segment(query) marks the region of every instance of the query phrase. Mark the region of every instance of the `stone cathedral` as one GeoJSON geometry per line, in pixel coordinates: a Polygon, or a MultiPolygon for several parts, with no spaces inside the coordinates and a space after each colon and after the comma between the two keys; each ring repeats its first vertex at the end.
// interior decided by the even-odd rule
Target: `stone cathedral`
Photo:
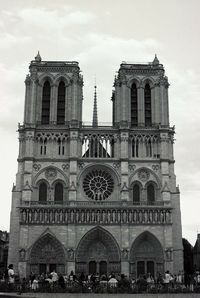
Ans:
{"type": "Polygon", "coordinates": [[[181,218],[179,189],[176,185],[173,149],[175,130],[169,123],[168,92],[169,83],[163,66],[155,55],[153,62],[138,64],[122,62],[114,81],[114,89],[112,93],[112,125],[98,125],[97,102],[97,94],[95,85],[94,98],[93,118],[90,125],[85,125],[82,121],[83,81],[78,62],[72,61],[43,61],[39,53],[30,64],[29,71],[25,81],[25,97],[24,122],[18,126],[19,143],[18,170],[12,192],[12,203],[10,227],[9,263],[13,263],[15,271],[22,277],[28,276],[31,272],[38,274],[54,271],[63,274],[68,274],[73,270],[77,275],[82,272],[86,274],[97,273],[101,274],[120,273],[135,277],[149,272],[154,276],[167,270],[174,274],[183,269],[181,218]]]}

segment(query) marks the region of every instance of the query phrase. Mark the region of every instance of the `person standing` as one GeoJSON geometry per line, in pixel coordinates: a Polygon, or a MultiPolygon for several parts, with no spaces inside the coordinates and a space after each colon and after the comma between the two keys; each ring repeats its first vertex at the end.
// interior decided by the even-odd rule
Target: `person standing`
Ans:
{"type": "Polygon", "coordinates": [[[8,282],[9,290],[12,291],[14,290],[15,276],[13,268],[13,264],[10,264],[8,267],[8,282]]]}

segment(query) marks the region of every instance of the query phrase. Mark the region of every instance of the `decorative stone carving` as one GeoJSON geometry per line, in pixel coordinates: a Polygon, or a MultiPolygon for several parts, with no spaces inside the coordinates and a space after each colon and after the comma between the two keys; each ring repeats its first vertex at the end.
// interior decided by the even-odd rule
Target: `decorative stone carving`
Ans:
{"type": "Polygon", "coordinates": [[[25,261],[26,252],[25,249],[21,249],[19,252],[19,257],[20,261],[25,261]]]}
{"type": "Polygon", "coordinates": [[[76,188],[74,181],[73,180],[70,186],[70,190],[74,190],[75,192],[76,188]]]}
{"type": "Polygon", "coordinates": [[[165,251],[165,255],[166,261],[172,261],[172,259],[173,249],[171,248],[166,248],[165,251]]]}
{"type": "Polygon", "coordinates": [[[124,182],[122,188],[121,186],[121,191],[128,191],[128,188],[126,182],[124,182]]]}
{"type": "Polygon", "coordinates": [[[62,209],[64,208],[53,208],[50,206],[42,209],[38,206],[39,207],[20,207],[20,218],[21,224],[49,224],[92,224],[90,225],[99,224],[119,224],[124,223],[134,225],[142,224],[146,225],[153,224],[151,225],[164,224],[171,224],[172,221],[171,216],[171,207],[166,207],[160,208],[154,207],[138,209],[137,208],[131,209],[124,207],[123,209],[119,208],[97,208],[87,209],[84,204],[84,208],[79,208],[73,207],[62,209]]]}
{"type": "Polygon", "coordinates": [[[136,165],[130,164],[128,167],[131,172],[132,172],[136,169],[136,165]]]}
{"type": "Polygon", "coordinates": [[[152,169],[155,171],[158,171],[159,169],[159,165],[152,165],[152,169]]]}
{"type": "Polygon", "coordinates": [[[149,178],[150,174],[148,170],[146,169],[141,169],[138,173],[138,177],[141,181],[146,182],[149,178]]]}
{"type": "Polygon", "coordinates": [[[69,169],[69,164],[65,163],[67,164],[62,164],[62,168],[65,172],[66,171],[69,169]]]}
{"type": "Polygon", "coordinates": [[[25,82],[26,85],[30,85],[31,83],[31,79],[29,73],[26,77],[25,82]]]}
{"type": "Polygon", "coordinates": [[[79,169],[83,169],[85,165],[84,162],[80,162],[78,163],[79,169]]]}
{"type": "Polygon", "coordinates": [[[120,167],[120,163],[119,162],[115,162],[114,161],[113,166],[115,169],[119,169],[120,167]]]}
{"type": "Polygon", "coordinates": [[[128,249],[123,249],[122,252],[122,257],[124,260],[128,260],[128,249]]]}
{"type": "Polygon", "coordinates": [[[112,177],[109,173],[104,170],[99,169],[95,169],[95,170],[90,171],[85,177],[83,181],[83,188],[86,195],[93,200],[99,201],[104,200],[110,196],[113,191],[114,187],[114,182],[112,177]]]}
{"type": "Polygon", "coordinates": [[[69,248],[67,252],[68,260],[72,261],[73,259],[74,261],[74,251],[71,247],[70,250],[69,248]]]}
{"type": "Polygon", "coordinates": [[[41,164],[34,164],[33,167],[35,171],[39,171],[41,167],[41,164]]]}
{"type": "Polygon", "coordinates": [[[52,180],[56,178],[57,177],[57,173],[56,169],[52,168],[50,168],[45,171],[45,176],[48,180],[52,180]]]}

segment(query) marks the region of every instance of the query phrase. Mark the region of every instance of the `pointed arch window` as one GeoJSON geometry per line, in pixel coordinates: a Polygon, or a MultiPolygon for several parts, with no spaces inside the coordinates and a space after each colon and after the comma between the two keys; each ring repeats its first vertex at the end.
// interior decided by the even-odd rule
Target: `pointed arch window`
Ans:
{"type": "Polygon", "coordinates": [[[132,157],[139,157],[139,141],[136,137],[136,139],[133,139],[132,142],[132,157]]]}
{"type": "Polygon", "coordinates": [[[57,110],[57,124],[65,124],[65,85],[63,81],[62,80],[59,84],[58,89],[58,93],[57,110]]]}
{"type": "Polygon", "coordinates": [[[147,188],[147,200],[148,204],[153,204],[155,201],[155,188],[153,184],[152,183],[148,185],[147,188]]]}
{"type": "Polygon", "coordinates": [[[49,81],[46,81],[44,84],[43,88],[42,99],[42,116],[41,123],[44,124],[49,124],[50,114],[50,99],[51,89],[49,81]]]}
{"type": "Polygon", "coordinates": [[[63,201],[63,187],[62,183],[58,182],[57,184],[56,182],[54,196],[54,201],[58,203],[62,203],[63,201]]]}
{"type": "Polygon", "coordinates": [[[144,94],[145,110],[145,126],[151,126],[152,122],[151,111],[151,89],[149,84],[147,84],[145,85],[144,94]]]}
{"type": "Polygon", "coordinates": [[[39,202],[46,202],[47,200],[47,184],[44,182],[42,182],[39,186],[39,202]]]}
{"type": "Polygon", "coordinates": [[[140,186],[137,184],[136,183],[133,187],[133,203],[136,204],[140,202],[140,186]]]}
{"type": "Polygon", "coordinates": [[[138,122],[138,103],[137,88],[135,83],[133,83],[131,89],[131,126],[137,126],[138,122]]]}

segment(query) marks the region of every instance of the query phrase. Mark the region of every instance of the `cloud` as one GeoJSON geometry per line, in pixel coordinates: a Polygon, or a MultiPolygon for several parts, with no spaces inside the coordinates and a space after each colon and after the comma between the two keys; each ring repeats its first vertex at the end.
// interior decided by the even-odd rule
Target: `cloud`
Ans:
{"type": "MultiPolygon", "coordinates": [[[[6,24],[9,18],[9,22],[16,26],[20,27],[20,26],[24,25],[28,27],[31,26],[32,28],[31,32],[34,32],[34,29],[39,28],[43,30],[51,31],[62,30],[70,26],[82,25],[86,25],[92,23],[96,18],[95,14],[89,11],[81,11],[79,10],[71,11],[68,6],[64,6],[63,8],[58,10],[54,9],[49,9],[42,7],[36,7],[20,9],[20,10],[16,9],[12,11],[3,10],[1,14],[2,18],[1,23],[3,19],[6,24]]],[[[38,33],[36,30],[35,34],[44,34],[44,32],[39,31],[38,33]]],[[[24,30],[26,29],[24,26],[24,30]]]]}

